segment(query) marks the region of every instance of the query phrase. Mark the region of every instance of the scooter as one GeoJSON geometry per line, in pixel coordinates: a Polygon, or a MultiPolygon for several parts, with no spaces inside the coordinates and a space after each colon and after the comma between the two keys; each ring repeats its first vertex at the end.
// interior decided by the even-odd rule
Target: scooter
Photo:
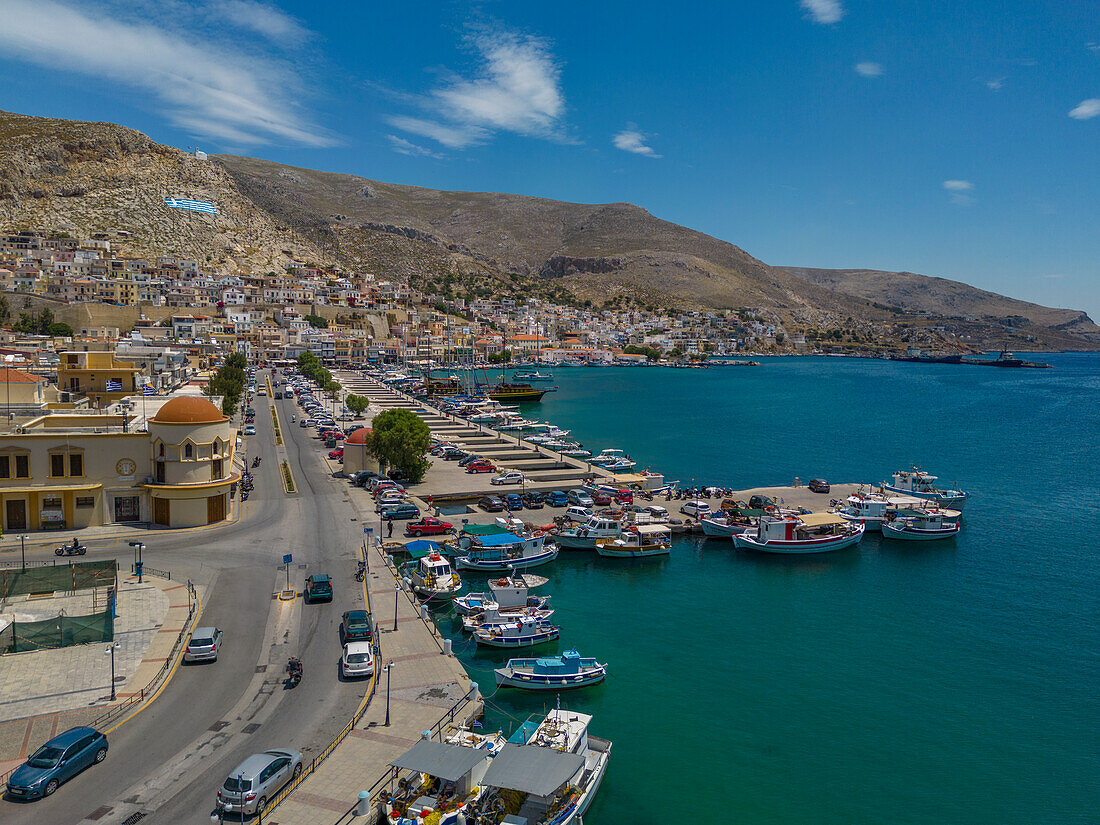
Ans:
{"type": "Polygon", "coordinates": [[[303,667],[300,658],[296,657],[290,657],[286,669],[288,675],[289,685],[291,688],[296,687],[301,682],[303,675],[303,667]]]}
{"type": "Polygon", "coordinates": [[[55,547],[54,552],[56,556],[62,556],[85,555],[87,552],[87,546],[80,544],[75,545],[71,544],[66,544],[55,547]]]}
{"type": "Polygon", "coordinates": [[[355,574],[355,579],[358,583],[364,581],[365,577],[365,573],[366,567],[365,562],[359,560],[357,570],[355,574]]]}

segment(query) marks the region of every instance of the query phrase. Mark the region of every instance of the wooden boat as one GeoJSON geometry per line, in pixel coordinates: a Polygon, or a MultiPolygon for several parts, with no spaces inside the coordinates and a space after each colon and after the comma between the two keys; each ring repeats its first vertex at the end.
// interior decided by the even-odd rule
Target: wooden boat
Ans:
{"type": "Polygon", "coordinates": [[[924,472],[917,467],[910,471],[899,471],[894,473],[892,483],[883,483],[883,489],[934,502],[940,506],[961,510],[966,503],[970,494],[960,490],[947,490],[938,488],[936,484],[938,477],[924,472]]]}
{"type": "Polygon", "coordinates": [[[555,611],[551,609],[530,607],[515,611],[504,611],[494,608],[489,608],[483,611],[463,616],[462,620],[463,630],[471,633],[480,630],[493,630],[525,618],[530,618],[544,622],[549,620],[555,611]]]}
{"type": "Polygon", "coordinates": [[[540,401],[546,393],[552,391],[552,388],[542,389],[537,389],[524,382],[512,382],[503,381],[487,390],[485,394],[494,401],[516,403],[532,403],[540,401]]]}
{"type": "Polygon", "coordinates": [[[884,538],[924,541],[950,538],[958,534],[961,528],[957,511],[946,511],[918,509],[914,510],[900,510],[889,518],[881,522],[881,528],[884,538]]]}
{"type": "Polygon", "coordinates": [[[653,524],[639,524],[627,528],[621,538],[597,541],[595,547],[598,554],[605,557],[622,558],[640,558],[666,555],[670,555],[671,539],[671,530],[667,525],[653,524]]]}
{"type": "Polygon", "coordinates": [[[509,623],[476,630],[473,635],[477,645],[501,648],[516,648],[533,646],[558,639],[560,634],[560,629],[543,620],[533,617],[523,617],[509,623]]]}
{"type": "Polygon", "coordinates": [[[396,778],[395,784],[379,795],[386,822],[422,825],[429,821],[441,825],[463,825],[473,819],[472,812],[488,790],[482,780],[492,760],[507,743],[494,738],[478,736],[472,741],[467,737],[451,737],[455,741],[438,742],[427,739],[420,740],[409,750],[391,762],[396,778]]]}
{"type": "Polygon", "coordinates": [[[833,513],[812,513],[799,515],[764,515],[759,518],[756,529],[732,536],[735,547],[771,553],[788,554],[806,554],[828,552],[847,548],[860,542],[866,529],[863,524],[853,524],[833,513]]]}
{"type": "Polygon", "coordinates": [[[432,553],[402,567],[402,574],[405,581],[418,596],[429,598],[443,597],[450,598],[462,588],[461,577],[452,570],[450,561],[437,553],[432,553]]]}
{"type": "Polygon", "coordinates": [[[520,612],[528,608],[543,609],[548,607],[551,596],[530,595],[529,590],[546,584],[548,580],[544,577],[532,574],[524,574],[519,576],[511,575],[487,581],[489,592],[470,593],[456,597],[453,602],[456,612],[463,615],[475,614],[490,610],[499,610],[502,614],[520,612]]]}
{"type": "Polygon", "coordinates": [[[598,662],[595,658],[583,658],[573,649],[564,652],[561,656],[524,659],[510,659],[505,667],[494,670],[497,686],[514,687],[529,690],[560,690],[584,687],[596,684],[605,680],[607,665],[598,662]]]}
{"type": "Polygon", "coordinates": [[[454,558],[457,566],[461,569],[477,570],[492,573],[503,573],[518,569],[526,569],[553,561],[558,555],[559,547],[542,534],[524,537],[511,533],[499,533],[475,537],[460,536],[454,558]]]}

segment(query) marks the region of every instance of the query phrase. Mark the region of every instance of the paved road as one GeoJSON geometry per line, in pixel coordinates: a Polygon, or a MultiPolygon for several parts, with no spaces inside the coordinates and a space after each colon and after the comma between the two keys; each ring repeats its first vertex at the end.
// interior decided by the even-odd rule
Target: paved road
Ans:
{"type": "MultiPolygon", "coordinates": [[[[0,801],[0,819],[7,825],[81,822],[118,823],[137,810],[148,814],[142,822],[209,823],[217,787],[234,766],[251,753],[286,745],[302,750],[307,759],[326,745],[344,725],[361,700],[366,685],[341,681],[338,675],[340,615],[345,610],[362,604],[362,591],[351,576],[362,530],[346,500],[346,482],[328,477],[313,431],[286,426],[294,402],[275,402],[285,412],[283,429],[287,452],[300,492],[288,498],[281,487],[266,398],[255,399],[257,436],[248,438],[248,454],[265,456],[241,523],[192,538],[148,536],[145,563],[207,583],[207,597],[199,624],[213,624],[226,629],[226,649],[217,663],[181,666],[157,700],[109,735],[112,750],[107,760],[70,781],[51,798],[31,804],[0,801]],[[336,599],[330,604],[279,603],[271,595],[285,583],[285,572],[277,568],[284,552],[294,553],[290,581],[299,588],[309,572],[327,572],[334,577],[336,599]],[[306,676],[298,689],[286,690],[281,679],[287,655],[301,655],[306,676]],[[111,809],[91,821],[102,808],[111,809]]],[[[92,548],[89,557],[118,555],[92,548]]]]}

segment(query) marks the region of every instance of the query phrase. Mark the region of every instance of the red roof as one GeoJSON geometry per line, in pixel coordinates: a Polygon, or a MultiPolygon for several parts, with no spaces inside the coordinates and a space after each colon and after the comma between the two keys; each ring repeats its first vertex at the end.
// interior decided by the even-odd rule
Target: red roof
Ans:
{"type": "Polygon", "coordinates": [[[0,383],[46,383],[48,379],[11,368],[0,368],[0,383]]]}

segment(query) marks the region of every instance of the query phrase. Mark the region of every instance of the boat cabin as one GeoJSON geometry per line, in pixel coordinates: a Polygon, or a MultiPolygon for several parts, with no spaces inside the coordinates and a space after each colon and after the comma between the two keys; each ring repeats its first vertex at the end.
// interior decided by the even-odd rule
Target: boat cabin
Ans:
{"type": "Polygon", "coordinates": [[[812,513],[796,516],[781,516],[763,515],[758,520],[758,535],[760,540],[766,542],[792,542],[814,537],[837,534],[839,528],[849,524],[844,519],[832,513],[812,513]]]}

